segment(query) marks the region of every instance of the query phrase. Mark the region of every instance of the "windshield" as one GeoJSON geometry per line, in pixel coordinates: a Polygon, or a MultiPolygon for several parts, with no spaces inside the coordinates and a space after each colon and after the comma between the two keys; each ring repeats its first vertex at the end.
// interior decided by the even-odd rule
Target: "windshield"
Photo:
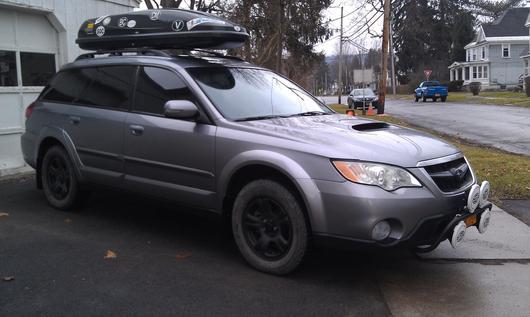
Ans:
{"type": "Polygon", "coordinates": [[[372,90],[368,88],[364,89],[355,89],[353,92],[354,96],[374,96],[374,94],[372,90]]]}
{"type": "Polygon", "coordinates": [[[424,82],[424,86],[423,84],[424,87],[428,87],[439,86],[440,85],[439,82],[433,81],[429,82],[424,82]]]}
{"type": "Polygon", "coordinates": [[[187,70],[200,86],[219,111],[227,118],[233,120],[250,120],[301,115],[331,114],[331,110],[318,102],[312,96],[290,81],[270,71],[258,69],[240,68],[210,67],[212,68],[192,68],[187,70]]]}

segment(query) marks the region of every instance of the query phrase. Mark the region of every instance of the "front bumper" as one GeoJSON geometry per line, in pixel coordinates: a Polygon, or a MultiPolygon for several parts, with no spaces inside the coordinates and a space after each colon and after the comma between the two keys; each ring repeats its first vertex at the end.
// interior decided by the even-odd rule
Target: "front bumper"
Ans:
{"type": "Polygon", "coordinates": [[[310,206],[310,219],[316,243],[335,246],[339,245],[350,246],[374,245],[386,247],[399,245],[416,246],[429,246],[439,242],[437,238],[446,239],[445,231],[458,215],[466,215],[466,204],[471,185],[457,193],[447,194],[441,193],[434,184],[418,188],[401,188],[393,192],[389,192],[375,186],[370,186],[346,182],[334,182],[318,180],[313,180],[319,192],[318,200],[314,196],[312,200],[320,203],[316,206],[310,206]],[[391,224],[392,230],[390,237],[381,241],[372,240],[372,231],[375,225],[384,219],[391,224]]]}

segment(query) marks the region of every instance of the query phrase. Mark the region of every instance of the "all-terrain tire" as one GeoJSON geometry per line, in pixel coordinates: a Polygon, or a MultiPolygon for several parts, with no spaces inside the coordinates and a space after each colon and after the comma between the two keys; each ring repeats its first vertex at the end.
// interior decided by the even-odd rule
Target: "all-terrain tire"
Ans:
{"type": "Polygon", "coordinates": [[[277,275],[289,274],[299,266],[307,252],[309,241],[309,228],[302,204],[291,189],[276,181],[264,179],[251,182],[242,188],[236,198],[232,212],[232,229],[234,238],[241,253],[248,263],[256,269],[260,271],[277,275]],[[277,241],[273,240],[278,238],[273,229],[278,227],[271,227],[271,233],[266,230],[268,225],[274,226],[278,225],[280,230],[275,232],[283,236],[279,241],[288,241],[288,245],[281,248],[277,247],[277,241]],[[280,224],[270,221],[265,224],[265,219],[276,219],[289,222],[280,224]],[[279,249],[284,252],[277,256],[272,256],[274,252],[278,253],[279,249]],[[276,215],[271,218],[266,217],[270,214],[276,215]],[[258,226],[263,223],[263,227],[258,226]]]}
{"type": "Polygon", "coordinates": [[[45,154],[42,163],[42,167],[41,177],[44,193],[49,204],[55,208],[63,210],[69,210],[80,202],[81,196],[78,180],[72,163],[69,156],[63,147],[59,146],[52,146],[45,154]]]}

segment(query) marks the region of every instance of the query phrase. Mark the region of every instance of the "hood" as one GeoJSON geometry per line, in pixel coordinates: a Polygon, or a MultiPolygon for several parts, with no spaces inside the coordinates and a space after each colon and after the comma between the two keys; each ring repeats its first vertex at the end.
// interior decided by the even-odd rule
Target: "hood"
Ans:
{"type": "Polygon", "coordinates": [[[276,146],[285,146],[295,150],[309,152],[326,157],[338,159],[351,159],[378,162],[407,167],[415,167],[419,161],[442,157],[460,152],[457,148],[438,138],[422,132],[378,121],[335,114],[333,115],[309,116],[282,118],[243,122],[237,122],[243,127],[250,129],[254,132],[279,137],[285,140],[277,142],[276,146]]]}

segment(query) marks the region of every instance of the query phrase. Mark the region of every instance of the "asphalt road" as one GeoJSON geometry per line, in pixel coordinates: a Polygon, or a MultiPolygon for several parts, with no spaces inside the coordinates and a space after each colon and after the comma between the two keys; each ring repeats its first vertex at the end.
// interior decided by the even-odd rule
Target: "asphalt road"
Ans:
{"type": "Polygon", "coordinates": [[[0,316],[179,316],[238,316],[409,316],[496,315],[523,316],[529,314],[530,274],[528,261],[500,261],[496,264],[468,261],[420,260],[407,252],[382,250],[368,253],[315,250],[300,270],[286,277],[275,277],[257,272],[247,266],[239,254],[229,233],[217,218],[193,214],[181,208],[167,205],[124,193],[104,192],[92,194],[83,208],[69,212],[56,211],[47,205],[42,192],[35,189],[32,179],[0,181],[0,316]],[[104,258],[109,250],[116,254],[115,258],[104,258]]]}
{"type": "MultiPolygon", "coordinates": [[[[511,152],[530,156],[530,108],[506,106],[482,105],[465,104],[449,102],[445,103],[439,102],[414,102],[411,96],[411,100],[388,100],[384,111],[390,115],[403,119],[413,124],[443,133],[460,137],[473,142],[502,149],[511,152]]],[[[324,97],[325,103],[337,103],[337,97],[324,97]]],[[[343,104],[347,99],[343,98],[343,104]]]]}

